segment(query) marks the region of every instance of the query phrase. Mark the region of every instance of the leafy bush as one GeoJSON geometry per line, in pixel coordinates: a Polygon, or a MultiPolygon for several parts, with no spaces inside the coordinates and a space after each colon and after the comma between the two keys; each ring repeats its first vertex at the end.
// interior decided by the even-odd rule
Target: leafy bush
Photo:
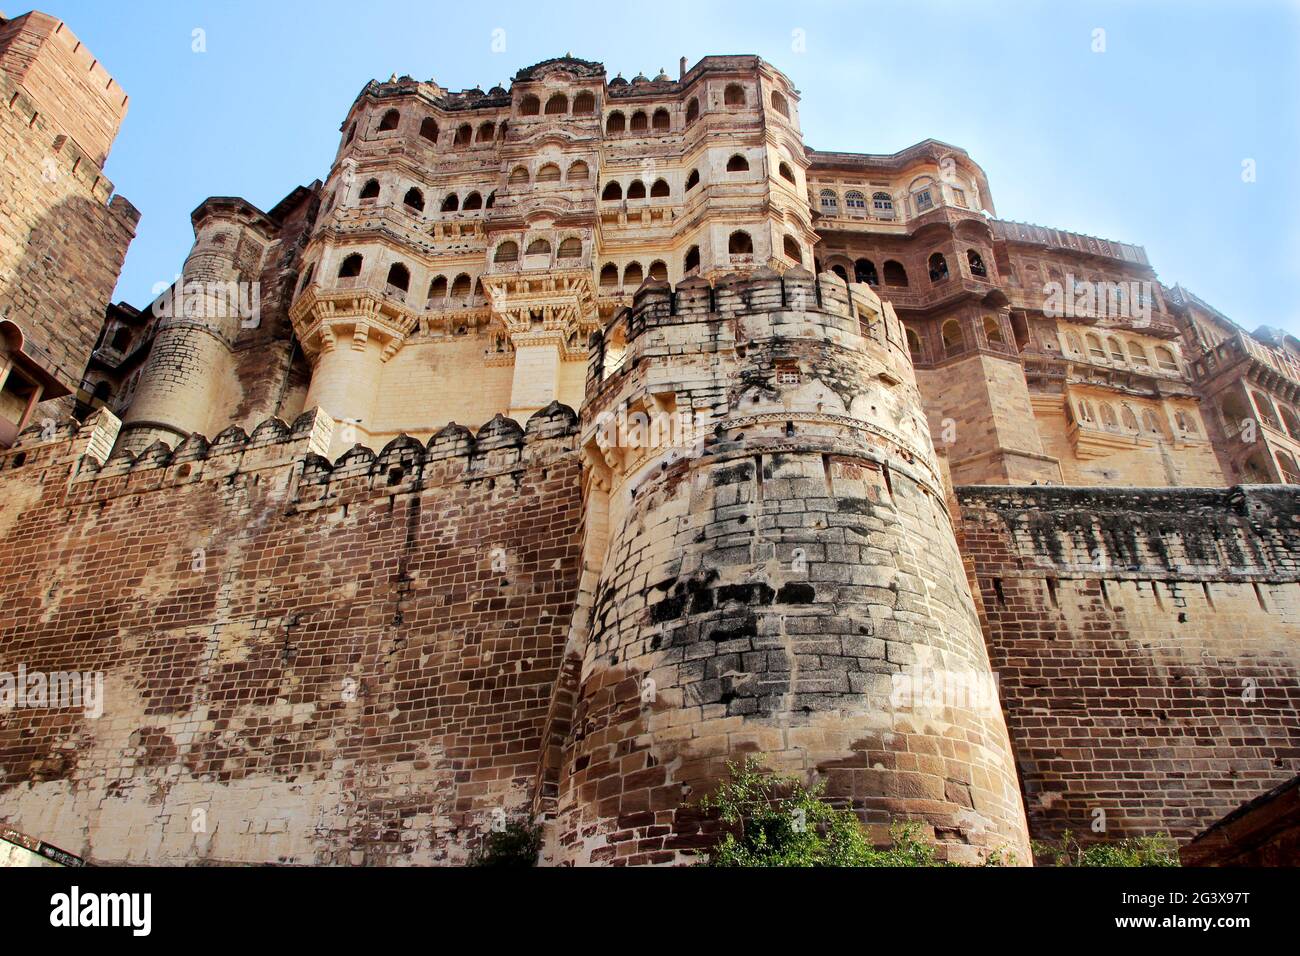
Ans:
{"type": "Polygon", "coordinates": [[[1036,856],[1049,856],[1056,866],[1075,867],[1177,867],[1181,865],[1175,842],[1165,834],[1125,839],[1112,843],[1094,843],[1084,846],[1076,841],[1069,830],[1062,832],[1061,845],[1057,847],[1035,842],[1034,849],[1036,856]]]}
{"type": "Polygon", "coordinates": [[[484,838],[482,845],[471,854],[470,866],[531,867],[536,865],[541,846],[541,827],[512,821],[502,831],[490,831],[484,838]]]}
{"type": "Polygon", "coordinates": [[[885,850],[872,846],[867,832],[852,811],[837,809],[822,800],[823,783],[808,789],[795,779],[766,772],[755,758],[749,756],[743,764],[728,763],[729,780],[719,784],[716,792],[701,799],[701,808],[718,811],[719,818],[731,827],[714,851],[698,865],[720,867],[927,867],[951,865],[936,859],[934,846],[920,837],[920,827],[914,823],[895,823],[889,827],[893,845],[885,850]]]}

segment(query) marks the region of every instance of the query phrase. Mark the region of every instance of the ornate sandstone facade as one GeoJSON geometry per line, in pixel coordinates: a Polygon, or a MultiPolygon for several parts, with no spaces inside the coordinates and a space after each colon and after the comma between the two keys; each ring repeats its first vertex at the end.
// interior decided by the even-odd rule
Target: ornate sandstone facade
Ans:
{"type": "MultiPolygon", "coordinates": [[[[0,712],[0,821],[97,861],[459,863],[494,821],[539,820],[548,863],[686,863],[717,836],[697,802],[742,753],[815,780],[871,824],[918,819],[949,858],[975,863],[1000,847],[1029,860],[1028,838],[1088,829],[1101,809],[1112,837],[1167,830],[1182,838],[1297,771],[1300,592],[1295,493],[1300,383],[1294,339],[1246,334],[1187,291],[1161,287],[1140,247],[996,219],[985,173],[963,150],[930,140],[893,155],[826,154],[803,145],[797,89],[757,56],[707,57],[677,76],[610,80],[601,64],[565,56],[519,71],[509,89],[453,91],[405,77],[369,83],[347,113],[330,173],[265,212],[236,197],[204,200],[180,281],[143,311],[116,304],[105,322],[41,312],[41,283],[8,282],[37,308],[9,319],[4,361],[17,371],[41,357],[9,343],[79,328],[79,421],[7,397],[17,441],[0,454],[0,670],[102,674],[102,716],[48,706],[0,712]]],[[[16,105],[10,99],[4,133],[49,148],[16,105]]],[[[15,56],[3,39],[44,20],[0,23],[0,63],[15,56]]],[[[79,304],[107,305],[102,283],[79,304]]]]}

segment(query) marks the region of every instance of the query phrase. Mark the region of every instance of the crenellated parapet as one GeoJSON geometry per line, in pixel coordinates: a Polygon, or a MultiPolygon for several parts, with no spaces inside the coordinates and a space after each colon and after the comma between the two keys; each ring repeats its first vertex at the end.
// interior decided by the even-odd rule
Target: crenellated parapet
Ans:
{"type": "Polygon", "coordinates": [[[569,407],[555,403],[532,416],[524,427],[500,414],[474,431],[452,422],[425,443],[402,434],[377,452],[359,443],[334,459],[328,457],[335,425],[331,417],[314,407],[290,423],[274,418],[264,421],[250,433],[234,425],[210,439],[193,433],[174,448],[158,440],[136,455],[120,445],[113,451],[119,421],[104,409],[82,426],[72,421],[50,427],[26,429],[13,449],[0,452],[0,483],[10,476],[42,475],[70,481],[69,500],[102,499],[171,489],[196,482],[244,480],[263,475],[288,494],[293,506],[315,509],[339,499],[388,495],[463,482],[514,481],[526,470],[574,449],[578,415],[569,407]]]}

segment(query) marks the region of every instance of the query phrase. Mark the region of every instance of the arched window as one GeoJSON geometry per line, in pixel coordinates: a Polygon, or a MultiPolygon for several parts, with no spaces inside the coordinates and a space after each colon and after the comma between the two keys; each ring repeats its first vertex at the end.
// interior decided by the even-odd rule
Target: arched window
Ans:
{"type": "Polygon", "coordinates": [[[904,266],[896,260],[887,260],[883,266],[883,276],[884,284],[888,286],[894,286],[905,287],[909,285],[908,277],[904,266]]]}
{"type": "MultiPolygon", "coordinates": [[[[307,288],[311,283],[314,271],[314,262],[306,268],[299,286],[300,291],[307,288]]],[[[122,348],[117,345],[117,339],[115,336],[114,343],[114,348],[122,348]]],[[[119,330],[118,335],[120,335],[127,330],[119,330]]]]}
{"type": "Polygon", "coordinates": [[[1120,341],[1114,338],[1109,338],[1107,342],[1110,351],[1110,355],[1113,362],[1118,365],[1123,365],[1127,364],[1127,356],[1120,341]]]}
{"type": "Polygon", "coordinates": [[[929,277],[932,282],[937,282],[948,278],[949,274],[945,258],[941,253],[935,252],[929,258],[928,263],[929,277]]]}
{"type": "Polygon", "coordinates": [[[697,120],[700,114],[699,102],[697,98],[693,98],[687,103],[686,118],[687,125],[691,124],[697,120]]]}
{"type": "Polygon", "coordinates": [[[403,201],[404,205],[416,211],[423,211],[424,207],[424,198],[422,193],[418,188],[412,187],[405,195],[403,201]]]}
{"type": "Polygon", "coordinates": [[[1143,346],[1139,343],[1129,340],[1126,344],[1132,365],[1144,369],[1150,368],[1146,352],[1143,346]]]}
{"type": "Polygon", "coordinates": [[[520,104],[519,112],[521,116],[534,116],[540,114],[540,101],[537,96],[529,94],[523,97],[520,104]]]}
{"type": "Polygon", "coordinates": [[[655,181],[650,190],[650,196],[653,198],[664,198],[670,196],[670,189],[666,180],[660,178],[655,181]]]}
{"type": "Polygon", "coordinates": [[[111,394],[111,384],[107,381],[100,381],[95,386],[93,393],[93,398],[106,403],[111,394]]]}
{"type": "Polygon", "coordinates": [[[629,131],[644,131],[648,129],[649,123],[647,115],[644,111],[638,110],[631,115],[628,126],[629,131]]]}
{"type": "Polygon", "coordinates": [[[450,212],[459,210],[459,201],[458,196],[454,193],[450,193],[444,200],[441,206],[441,212],[450,212]]]}
{"type": "Polygon", "coordinates": [[[771,95],[771,101],[774,110],[785,118],[789,119],[790,115],[787,101],[783,94],[778,91],[773,91],[771,95]]]}
{"type": "Polygon", "coordinates": [[[873,286],[879,286],[879,278],[875,264],[871,260],[864,258],[860,258],[854,263],[855,282],[867,284],[873,286]]]}
{"type": "Polygon", "coordinates": [[[513,241],[507,241],[500,244],[497,248],[494,257],[495,263],[513,263],[518,261],[519,255],[519,249],[518,244],[513,241]]]}
{"type": "Polygon", "coordinates": [[[536,178],[536,183],[546,183],[559,182],[561,177],[561,172],[558,165],[548,163],[539,168],[536,178]]]}
{"type": "Polygon", "coordinates": [[[356,129],[356,123],[354,122],[349,126],[345,140],[345,146],[351,143],[355,137],[356,129]]]}
{"type": "Polygon", "coordinates": [[[1279,424],[1273,410],[1273,406],[1271,400],[1260,392],[1252,391],[1250,394],[1254,405],[1261,420],[1266,424],[1277,429],[1279,424]]]}
{"type": "Polygon", "coordinates": [[[738,84],[728,84],[724,91],[724,105],[742,107],[746,105],[746,96],[744,88],[738,84]]]}
{"type": "Polygon", "coordinates": [[[987,270],[980,254],[975,249],[969,249],[967,253],[968,266],[972,275],[981,278],[987,278],[987,270]]]}
{"type": "Polygon", "coordinates": [[[646,188],[644,183],[639,179],[633,181],[628,187],[626,195],[626,199],[642,199],[646,198],[646,188]]]}
{"type": "Polygon", "coordinates": [[[618,267],[613,263],[607,263],[602,268],[600,274],[600,286],[605,289],[612,289],[618,287],[619,277],[618,267]]]}
{"type": "Polygon", "coordinates": [[[1129,431],[1138,432],[1140,431],[1138,420],[1132,408],[1126,404],[1122,404],[1120,416],[1123,427],[1129,431]]]}
{"type": "Polygon", "coordinates": [[[377,199],[380,194],[380,185],[376,179],[371,179],[366,182],[361,190],[360,197],[361,201],[377,199]]]}
{"type": "Polygon", "coordinates": [[[691,246],[685,256],[683,262],[683,270],[684,274],[688,274],[694,270],[698,270],[700,263],[700,251],[698,246],[691,246]]]}
{"type": "Polygon", "coordinates": [[[1082,357],[1084,354],[1082,345],[1077,335],[1071,332],[1066,334],[1066,339],[1067,345],[1070,351],[1075,354],[1082,357]]]}
{"type": "Polygon", "coordinates": [[[728,161],[726,168],[728,172],[748,171],[750,167],[746,158],[740,154],[734,154],[728,161]]]}
{"type": "Polygon", "coordinates": [[[546,115],[562,115],[568,112],[568,101],[566,96],[561,93],[556,93],[547,99],[544,111],[546,115]]]}
{"type": "Polygon", "coordinates": [[[378,132],[383,132],[395,130],[398,128],[400,121],[400,114],[398,110],[394,109],[390,109],[384,113],[378,127],[378,132]]]}
{"type": "Polygon", "coordinates": [[[485,202],[485,208],[493,208],[494,203],[495,199],[495,190],[489,193],[485,202]]]}
{"type": "Polygon", "coordinates": [[[363,262],[363,255],[354,253],[347,256],[343,261],[339,269],[338,274],[338,278],[345,278],[358,277],[361,273],[363,262]]]}
{"type": "Polygon", "coordinates": [[[790,166],[784,162],[780,162],[778,166],[778,172],[781,177],[793,185],[797,185],[796,179],[790,166]]]}
{"type": "Polygon", "coordinates": [[[874,192],[872,196],[872,201],[873,213],[877,218],[886,219],[893,219],[895,216],[895,211],[892,199],[888,193],[884,192],[874,192]]]}
{"type": "MultiPolygon", "coordinates": [[[[1180,410],[1175,413],[1175,421],[1180,433],[1192,435],[1197,434],[1197,429],[1194,417],[1185,411],[1180,410]]],[[[1283,416],[1286,417],[1286,410],[1283,408],[1283,416]]]]}
{"type": "Polygon", "coordinates": [[[983,319],[983,326],[987,342],[993,346],[1003,346],[1005,342],[1000,325],[995,317],[987,314],[983,319]]]}
{"type": "Polygon", "coordinates": [[[585,182],[589,180],[590,176],[590,171],[588,165],[582,161],[575,161],[568,169],[566,178],[568,182],[585,182]]]}
{"type": "Polygon", "coordinates": [[[1085,339],[1091,359],[1099,361],[1106,361],[1106,354],[1104,348],[1099,338],[1095,335],[1091,334],[1086,334],[1085,339]]]}
{"type": "Polygon", "coordinates": [[[623,195],[621,185],[616,181],[611,181],[606,184],[602,193],[602,200],[609,201],[621,200],[623,195]]]}
{"type": "Polygon", "coordinates": [[[458,126],[455,136],[453,145],[467,145],[471,143],[473,134],[472,127],[468,122],[458,126]]]}
{"type": "Polygon", "coordinates": [[[508,179],[508,186],[512,187],[525,186],[529,184],[529,174],[527,170],[524,166],[517,166],[512,171],[508,179]]]}
{"type": "Polygon", "coordinates": [[[561,242],[559,247],[558,254],[558,259],[569,259],[580,258],[582,254],[582,245],[581,240],[575,237],[568,237],[561,242]]]}
{"type": "Polygon", "coordinates": [[[1100,408],[1101,422],[1105,428],[1113,430],[1118,430],[1119,423],[1113,407],[1108,403],[1101,403],[1100,408]]]}
{"type": "Polygon", "coordinates": [[[404,292],[408,291],[410,280],[410,273],[408,268],[403,264],[399,262],[391,265],[387,277],[386,283],[389,288],[394,288],[404,292]]]}
{"type": "Polygon", "coordinates": [[[552,248],[549,242],[543,238],[538,238],[531,241],[526,250],[526,255],[532,256],[541,255],[549,256],[552,248]]]}
{"type": "Polygon", "coordinates": [[[800,247],[797,241],[792,237],[787,235],[783,239],[783,251],[786,257],[794,261],[795,263],[802,264],[802,255],[800,247]]]}
{"type": "Polygon", "coordinates": [[[1143,412],[1143,421],[1147,432],[1154,435],[1163,435],[1163,430],[1160,425],[1155,414],[1152,410],[1148,409],[1143,412]]]}
{"type": "Polygon", "coordinates": [[[845,208],[849,215],[860,217],[865,217],[866,213],[866,201],[863,193],[856,190],[846,192],[844,199],[845,208]]]}
{"type": "Polygon", "coordinates": [[[482,198],[480,192],[474,191],[466,197],[462,206],[462,210],[476,210],[482,208],[482,198]]]}
{"type": "Polygon", "coordinates": [[[490,142],[494,139],[495,133],[495,125],[490,121],[484,121],[479,127],[476,136],[476,141],[481,143],[486,142],[490,142]]]}
{"type": "Polygon", "coordinates": [[[668,276],[666,263],[661,260],[657,260],[652,262],[647,273],[649,278],[661,281],[667,281],[668,276]]]}
{"type": "Polygon", "coordinates": [[[588,91],[584,91],[578,93],[575,97],[573,107],[573,111],[575,115],[587,115],[594,114],[595,110],[595,98],[593,93],[588,91]]]}
{"type": "Polygon", "coordinates": [[[685,189],[687,192],[699,184],[700,180],[698,169],[692,169],[688,175],[685,185],[685,189]]]}
{"type": "Polygon", "coordinates": [[[922,348],[920,339],[916,331],[909,327],[905,327],[905,332],[907,344],[910,356],[914,362],[922,359],[922,348]]]}
{"type": "Polygon", "coordinates": [[[746,255],[753,254],[753,245],[751,237],[747,232],[740,230],[732,232],[729,238],[728,250],[729,254],[736,255],[746,255]]]}
{"type": "MultiPolygon", "coordinates": [[[[120,352],[124,352],[129,347],[131,335],[129,328],[121,327],[116,330],[112,338],[110,347],[120,352]]],[[[310,280],[310,266],[307,275],[307,279],[310,280]]]]}
{"type": "Polygon", "coordinates": [[[1277,461],[1285,483],[1290,484],[1296,484],[1300,483],[1300,470],[1297,469],[1294,459],[1288,453],[1279,451],[1277,454],[1277,461]]]}
{"type": "Polygon", "coordinates": [[[624,132],[626,128],[626,123],[624,115],[621,111],[614,111],[608,117],[606,123],[606,134],[620,134],[624,132]]]}
{"type": "Polygon", "coordinates": [[[431,142],[436,142],[439,135],[439,128],[435,119],[431,117],[426,117],[422,122],[419,131],[419,136],[431,142]]]}
{"type": "Polygon", "coordinates": [[[452,285],[451,290],[451,296],[454,298],[467,298],[471,293],[471,280],[468,274],[462,273],[457,276],[452,285]]]}
{"type": "Polygon", "coordinates": [[[634,289],[640,286],[643,280],[643,271],[641,265],[637,262],[632,262],[626,266],[623,278],[623,285],[625,289],[634,289]]]}
{"type": "Polygon", "coordinates": [[[841,264],[837,264],[831,267],[832,272],[846,283],[848,282],[848,274],[846,268],[841,264]]]}
{"type": "Polygon", "coordinates": [[[428,295],[428,300],[429,304],[442,302],[446,299],[448,292],[448,282],[445,276],[440,275],[433,279],[430,285],[428,295]]]}
{"type": "Polygon", "coordinates": [[[1172,351],[1164,347],[1156,347],[1154,351],[1156,362],[1160,370],[1177,372],[1179,368],[1172,351]]]}
{"type": "Polygon", "coordinates": [[[960,352],[964,349],[964,338],[960,324],[956,319],[950,319],[943,324],[941,334],[945,355],[951,356],[960,352]]]}
{"type": "Polygon", "coordinates": [[[1279,411],[1287,432],[1294,438],[1300,439],[1300,418],[1293,409],[1288,406],[1280,405],[1279,411]]]}
{"type": "Polygon", "coordinates": [[[828,189],[822,189],[819,194],[819,204],[821,212],[825,215],[833,216],[838,214],[838,196],[834,190],[828,189]]]}
{"type": "Polygon", "coordinates": [[[659,108],[654,111],[652,121],[652,129],[665,131],[670,129],[670,116],[668,110],[664,108],[659,108]]]}

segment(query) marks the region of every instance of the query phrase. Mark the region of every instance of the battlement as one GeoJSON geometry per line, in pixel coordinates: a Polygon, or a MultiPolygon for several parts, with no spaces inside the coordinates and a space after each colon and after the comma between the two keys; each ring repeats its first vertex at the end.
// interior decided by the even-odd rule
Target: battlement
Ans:
{"type": "Polygon", "coordinates": [[[39,12],[31,12],[14,19],[0,22],[0,69],[18,85],[53,128],[75,140],[96,168],[102,169],[127,109],[129,98],[89,49],[58,19],[39,12]]]}
{"type": "MultiPolygon", "coordinates": [[[[793,268],[781,273],[763,267],[749,273],[734,273],[720,277],[714,284],[695,276],[672,286],[662,280],[647,279],[633,296],[632,306],[618,312],[603,331],[594,334],[590,347],[587,395],[589,402],[597,392],[610,388],[603,382],[634,366],[639,341],[647,330],[706,321],[719,324],[718,335],[696,343],[701,352],[746,345],[726,323],[742,317],[789,311],[816,317],[828,341],[843,345],[873,345],[885,348],[911,379],[911,358],[906,346],[902,327],[891,305],[865,283],[848,283],[829,271],[815,277],[809,270],[793,268]]],[[[783,330],[805,339],[813,330],[783,330]]]]}
{"type": "Polygon", "coordinates": [[[500,414],[474,431],[452,422],[423,443],[405,434],[393,439],[377,452],[359,443],[332,462],[326,457],[336,425],[316,407],[300,415],[291,425],[272,417],[248,432],[234,425],[210,439],[193,433],[174,449],[158,440],[137,455],[121,447],[111,451],[121,422],[103,408],[81,426],[72,421],[27,427],[12,448],[0,452],[0,482],[21,469],[25,473],[57,466],[72,470],[73,497],[104,498],[166,489],[196,482],[223,480],[301,465],[290,483],[301,501],[318,503],[335,498],[342,489],[393,494],[430,486],[492,479],[511,475],[547,456],[552,446],[547,443],[577,434],[577,414],[557,401],[532,416],[524,427],[500,414]]]}
{"type": "Polygon", "coordinates": [[[1300,580],[1300,490],[1288,485],[1251,485],[1226,488],[1101,488],[966,486],[955,489],[967,527],[967,547],[981,550],[980,528],[989,526],[996,537],[1010,545],[1001,562],[1021,576],[1148,581],[1256,581],[1291,582],[1300,580]]]}

